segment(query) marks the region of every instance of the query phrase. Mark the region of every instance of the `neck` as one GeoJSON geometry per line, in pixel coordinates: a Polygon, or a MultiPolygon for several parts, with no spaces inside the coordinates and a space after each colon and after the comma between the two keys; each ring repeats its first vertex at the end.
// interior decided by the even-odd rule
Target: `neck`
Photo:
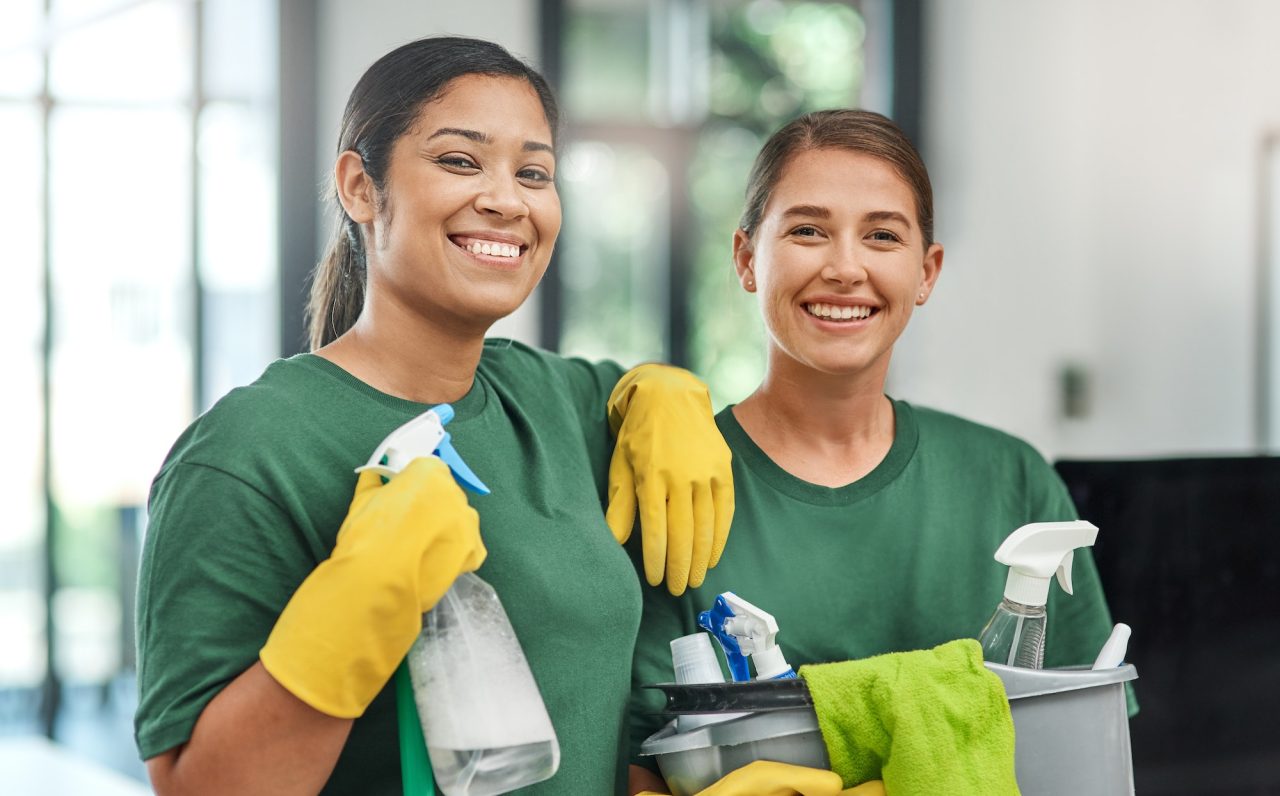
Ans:
{"type": "Polygon", "coordinates": [[[886,368],[857,376],[825,374],[781,356],[772,358],[762,386],[734,408],[734,414],[749,436],[773,461],[789,473],[808,482],[835,487],[852,483],[872,471],[888,453],[894,438],[895,419],[892,404],[883,393],[886,368]]]}
{"type": "Polygon", "coordinates": [[[412,401],[429,404],[457,401],[470,390],[483,348],[484,330],[479,327],[461,331],[428,320],[393,304],[384,304],[370,300],[366,304],[356,324],[335,341],[315,352],[381,392],[412,401]]]}

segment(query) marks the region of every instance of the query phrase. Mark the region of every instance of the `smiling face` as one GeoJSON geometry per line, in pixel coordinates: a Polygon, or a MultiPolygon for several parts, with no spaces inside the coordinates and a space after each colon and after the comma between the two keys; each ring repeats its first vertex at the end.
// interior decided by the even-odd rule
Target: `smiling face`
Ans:
{"type": "Polygon", "coordinates": [[[769,335],[769,370],[797,368],[835,375],[884,379],[894,344],[905,328],[914,307],[927,299],[942,265],[942,248],[937,243],[925,248],[912,190],[892,166],[876,157],[847,149],[810,149],[789,158],[772,192],[752,237],[740,230],[734,236],[735,265],[744,288],[760,294],[761,308],[769,335]]]}
{"type": "Polygon", "coordinates": [[[516,78],[468,75],[452,80],[438,98],[424,106],[414,124],[393,144],[383,191],[379,193],[361,169],[359,154],[343,152],[336,172],[345,211],[362,227],[368,266],[367,306],[392,305],[399,311],[460,332],[479,333],[523,304],[546,270],[561,223],[561,209],[554,181],[555,164],[551,133],[539,97],[528,83],[516,78]]]}

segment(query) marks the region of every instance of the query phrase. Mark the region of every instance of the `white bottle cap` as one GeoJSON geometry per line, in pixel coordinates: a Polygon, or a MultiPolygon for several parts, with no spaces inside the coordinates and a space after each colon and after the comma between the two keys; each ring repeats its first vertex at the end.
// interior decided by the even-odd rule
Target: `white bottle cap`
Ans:
{"type": "Polygon", "coordinates": [[[724,676],[708,634],[701,632],[673,639],[670,643],[676,682],[681,684],[714,683],[724,682],[724,676]]]}

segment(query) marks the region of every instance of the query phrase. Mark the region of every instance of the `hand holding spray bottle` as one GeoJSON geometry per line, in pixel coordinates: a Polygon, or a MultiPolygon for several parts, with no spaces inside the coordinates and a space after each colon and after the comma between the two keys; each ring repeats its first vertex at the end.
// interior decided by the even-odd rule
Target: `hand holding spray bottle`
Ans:
{"type": "MultiPolygon", "coordinates": [[[[552,777],[559,765],[559,748],[555,733],[518,640],[493,588],[473,573],[463,573],[432,610],[423,616],[423,629],[395,676],[405,794],[431,793],[432,779],[446,796],[486,796],[503,793],[552,777]],[[431,768],[423,759],[423,734],[431,768]]],[[[460,458],[443,427],[455,415],[451,406],[442,403],[393,431],[376,449],[364,467],[391,479],[418,456],[436,455],[446,463],[460,485],[479,495],[490,491],[460,458]]]]}

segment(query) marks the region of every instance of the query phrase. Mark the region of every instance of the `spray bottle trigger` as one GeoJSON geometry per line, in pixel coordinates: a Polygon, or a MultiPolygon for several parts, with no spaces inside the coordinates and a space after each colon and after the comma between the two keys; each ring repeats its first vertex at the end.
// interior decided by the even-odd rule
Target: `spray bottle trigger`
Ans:
{"type": "Polygon", "coordinates": [[[1072,575],[1072,568],[1074,556],[1074,550],[1067,552],[1063,558],[1056,572],[1057,580],[1062,589],[1069,595],[1073,594],[1072,575]]]}
{"type": "MultiPolygon", "coordinates": [[[[480,495],[490,494],[490,490],[467,465],[451,444],[450,435],[446,432],[439,443],[435,452],[449,467],[456,481],[462,486],[480,495]]],[[[450,418],[453,412],[450,408],[450,418]]]]}
{"type": "Polygon", "coordinates": [[[716,638],[723,650],[732,678],[737,683],[751,680],[748,661],[737,640],[726,628],[727,623],[736,615],[725,600],[722,594],[715,598],[712,609],[699,613],[698,618],[698,625],[709,632],[716,638]]]}

